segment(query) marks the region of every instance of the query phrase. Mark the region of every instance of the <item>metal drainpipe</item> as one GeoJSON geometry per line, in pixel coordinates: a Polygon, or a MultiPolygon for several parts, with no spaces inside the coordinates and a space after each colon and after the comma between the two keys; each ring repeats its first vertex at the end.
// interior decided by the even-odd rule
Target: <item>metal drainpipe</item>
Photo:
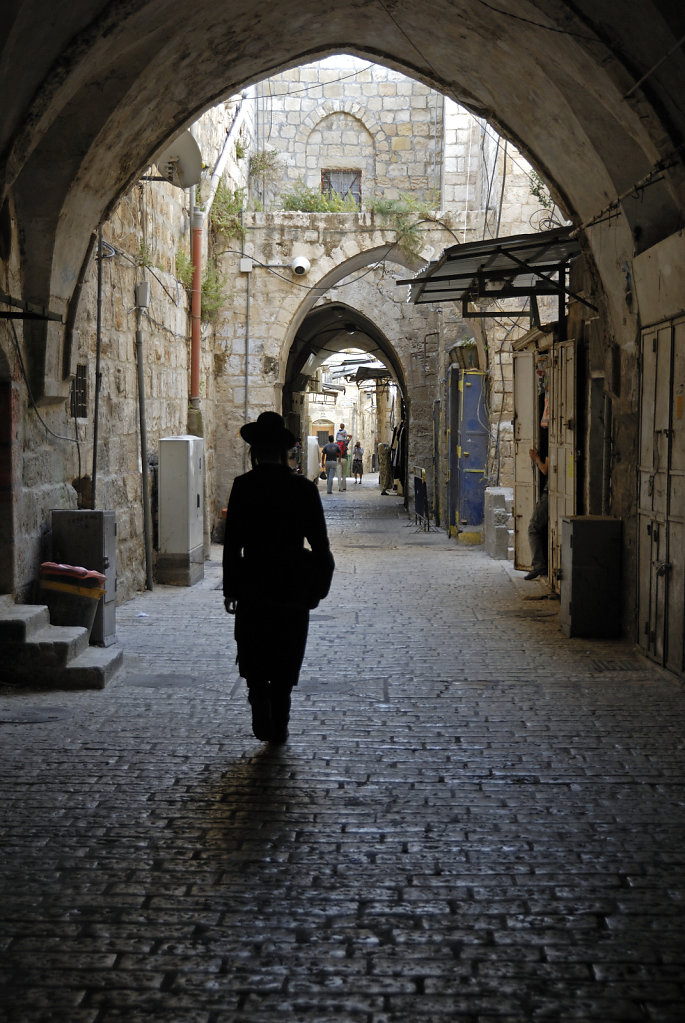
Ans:
{"type": "Polygon", "coordinates": [[[201,271],[202,257],[202,246],[203,212],[195,206],[192,213],[191,227],[192,231],[192,252],[193,272],[191,314],[191,364],[190,387],[190,404],[192,408],[200,408],[200,371],[201,349],[201,299],[202,275],[201,271]]]}
{"type": "Polygon", "coordinates": [[[96,319],[96,358],[95,381],[93,437],[92,480],[91,509],[96,509],[97,458],[98,450],[99,415],[99,402],[101,386],[101,352],[102,330],[102,280],[103,248],[102,227],[98,227],[97,271],[97,296],[96,319]]]}
{"type": "Polygon", "coordinates": [[[147,442],[143,356],[142,337],[142,311],[144,305],[139,304],[140,300],[138,288],[136,288],[136,348],[140,436],[141,470],[143,497],[144,536],[146,571],[146,585],[148,590],[153,591],[152,556],[152,536],[150,499],[148,477],[147,442]]]}

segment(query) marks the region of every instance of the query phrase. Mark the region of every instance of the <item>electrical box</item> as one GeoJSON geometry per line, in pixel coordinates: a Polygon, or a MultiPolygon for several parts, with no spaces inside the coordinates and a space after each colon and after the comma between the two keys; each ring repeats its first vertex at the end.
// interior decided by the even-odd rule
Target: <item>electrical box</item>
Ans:
{"type": "Polygon", "coordinates": [[[158,487],[159,553],[157,564],[157,578],[159,582],[175,585],[193,585],[204,577],[204,544],[203,471],[204,449],[202,438],[187,435],[160,439],[158,487]]]}
{"type": "Polygon", "coordinates": [[[105,593],[99,603],[90,637],[91,645],[109,646],[116,641],[116,524],[114,511],[55,509],[51,512],[52,524],[52,559],[59,563],[83,567],[105,574],[105,593]]]}
{"type": "Polygon", "coordinates": [[[621,520],[602,516],[569,516],[562,519],[562,533],[560,595],[561,603],[560,618],[561,630],[567,636],[610,638],[620,635],[621,520]]]}

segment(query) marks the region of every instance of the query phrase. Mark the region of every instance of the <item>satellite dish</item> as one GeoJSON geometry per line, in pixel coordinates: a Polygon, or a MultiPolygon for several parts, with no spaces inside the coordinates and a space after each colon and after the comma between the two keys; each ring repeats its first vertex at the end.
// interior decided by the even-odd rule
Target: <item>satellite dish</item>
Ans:
{"type": "Polygon", "coordinates": [[[156,165],[164,178],[172,184],[181,188],[188,188],[199,183],[201,179],[202,165],[202,156],[197,143],[189,131],[186,131],[165,148],[155,160],[156,165]]]}

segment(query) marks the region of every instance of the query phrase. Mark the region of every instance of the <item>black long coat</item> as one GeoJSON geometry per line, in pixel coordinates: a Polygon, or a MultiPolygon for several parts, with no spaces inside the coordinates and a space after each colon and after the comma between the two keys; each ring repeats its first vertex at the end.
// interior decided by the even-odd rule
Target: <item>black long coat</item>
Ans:
{"type": "Polygon", "coordinates": [[[228,500],[223,560],[223,588],[225,600],[237,600],[235,624],[239,671],[248,681],[268,681],[288,686],[296,685],[306,646],[310,611],[296,598],[296,582],[293,578],[293,564],[306,539],[322,572],[332,572],[333,563],[321,501],[315,483],[279,464],[263,463],[235,480],[228,500]]]}

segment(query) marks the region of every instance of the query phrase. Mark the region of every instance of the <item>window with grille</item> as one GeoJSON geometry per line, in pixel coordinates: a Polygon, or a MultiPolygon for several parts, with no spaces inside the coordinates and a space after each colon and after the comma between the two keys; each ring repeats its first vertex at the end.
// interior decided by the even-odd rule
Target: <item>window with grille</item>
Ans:
{"type": "Polygon", "coordinates": [[[87,366],[84,364],[78,364],[76,368],[76,374],[71,384],[70,407],[71,416],[74,418],[87,418],[87,366]]]}
{"type": "Polygon", "coordinates": [[[322,171],[322,192],[329,197],[335,192],[343,199],[351,196],[357,205],[361,207],[361,180],[362,174],[361,170],[330,169],[322,171]]]}

